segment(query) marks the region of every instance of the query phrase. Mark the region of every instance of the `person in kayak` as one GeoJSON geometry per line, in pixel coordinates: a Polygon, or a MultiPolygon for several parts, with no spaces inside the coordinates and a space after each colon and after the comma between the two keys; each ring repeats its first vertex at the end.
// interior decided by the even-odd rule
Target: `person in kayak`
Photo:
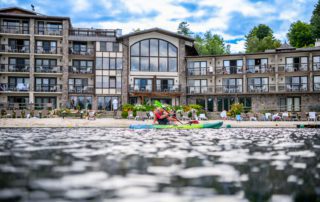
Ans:
{"type": "Polygon", "coordinates": [[[175,122],[176,120],[168,115],[170,114],[168,113],[162,108],[156,108],[156,110],[154,112],[154,120],[153,124],[155,124],[157,121],[159,125],[166,125],[170,123],[170,121],[171,121],[175,122]]]}

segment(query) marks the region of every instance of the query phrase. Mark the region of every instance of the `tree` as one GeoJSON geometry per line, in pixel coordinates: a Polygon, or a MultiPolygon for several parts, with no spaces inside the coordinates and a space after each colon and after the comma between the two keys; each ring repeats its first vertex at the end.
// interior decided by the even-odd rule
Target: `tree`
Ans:
{"type": "Polygon", "coordinates": [[[142,30],[139,28],[135,28],[137,29],[133,29],[133,32],[140,32],[142,30]]]}
{"type": "Polygon", "coordinates": [[[202,37],[199,35],[198,34],[195,38],[195,46],[197,50],[200,55],[221,55],[227,53],[227,48],[222,37],[216,34],[213,34],[209,31],[207,31],[202,37]]]}
{"type": "Polygon", "coordinates": [[[315,10],[314,8],[313,12],[310,22],[312,35],[314,40],[316,39],[320,39],[320,0],[318,0],[318,2],[315,6],[315,10]]]}
{"type": "Polygon", "coordinates": [[[182,22],[179,24],[177,33],[183,35],[187,36],[191,36],[192,33],[189,27],[189,24],[188,23],[184,21],[185,22],[182,22]]]}
{"type": "Polygon", "coordinates": [[[278,40],[274,38],[272,29],[269,26],[261,24],[257,26],[256,26],[250,30],[250,32],[245,37],[246,41],[245,45],[247,54],[248,53],[264,52],[267,49],[274,49],[280,47],[281,44],[279,40],[278,40]]]}
{"type": "Polygon", "coordinates": [[[313,45],[315,41],[312,34],[312,30],[311,25],[300,21],[298,21],[291,24],[289,31],[287,35],[288,38],[291,46],[298,48],[304,47],[311,46],[313,45]]]}

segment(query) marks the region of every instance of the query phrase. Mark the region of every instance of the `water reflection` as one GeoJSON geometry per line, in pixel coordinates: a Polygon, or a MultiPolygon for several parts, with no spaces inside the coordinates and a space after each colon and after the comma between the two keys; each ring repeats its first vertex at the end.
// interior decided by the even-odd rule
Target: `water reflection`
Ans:
{"type": "Polygon", "coordinates": [[[237,201],[252,201],[256,202],[269,201],[306,201],[311,202],[320,200],[320,182],[319,178],[320,164],[320,133],[315,129],[233,129],[176,131],[172,130],[144,130],[136,131],[120,129],[81,128],[83,129],[61,128],[50,129],[35,128],[33,129],[1,129],[0,152],[0,201],[127,201],[237,201]]]}

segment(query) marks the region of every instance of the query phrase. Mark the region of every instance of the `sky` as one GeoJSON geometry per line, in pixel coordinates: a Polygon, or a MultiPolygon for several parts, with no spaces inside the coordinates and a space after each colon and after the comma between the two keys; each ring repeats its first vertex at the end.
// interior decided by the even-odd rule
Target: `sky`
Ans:
{"type": "Polygon", "coordinates": [[[72,27],[91,28],[116,29],[122,29],[122,34],[127,34],[138,28],[142,30],[155,27],[166,29],[175,33],[180,22],[187,21],[192,32],[196,34],[201,34],[209,30],[213,33],[221,35],[224,39],[231,47],[231,52],[236,53],[244,51],[244,36],[255,26],[259,24],[265,24],[269,26],[273,29],[275,37],[279,39],[283,42],[287,41],[286,35],[292,22],[299,20],[309,23],[315,3],[319,0],[187,0],[85,0],[0,0],[0,7],[5,7],[18,6],[27,9],[31,9],[31,4],[35,5],[35,11],[47,15],[54,15],[70,17],[72,22],[72,27]]]}

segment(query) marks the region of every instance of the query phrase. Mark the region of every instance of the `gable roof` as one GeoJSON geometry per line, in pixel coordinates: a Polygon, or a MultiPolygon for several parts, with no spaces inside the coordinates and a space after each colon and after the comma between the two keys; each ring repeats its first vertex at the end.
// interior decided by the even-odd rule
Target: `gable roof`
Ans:
{"type": "Polygon", "coordinates": [[[133,36],[144,34],[152,32],[156,32],[171,36],[193,42],[194,40],[193,38],[179,34],[166,30],[156,27],[155,28],[147,29],[140,31],[134,32],[124,35],[120,36],[119,39],[123,38],[127,38],[133,36]]]}
{"type": "Polygon", "coordinates": [[[36,13],[36,12],[25,9],[18,7],[9,7],[7,8],[2,8],[0,9],[0,13],[7,13],[20,14],[35,15],[42,15],[38,13],[36,13]]]}

